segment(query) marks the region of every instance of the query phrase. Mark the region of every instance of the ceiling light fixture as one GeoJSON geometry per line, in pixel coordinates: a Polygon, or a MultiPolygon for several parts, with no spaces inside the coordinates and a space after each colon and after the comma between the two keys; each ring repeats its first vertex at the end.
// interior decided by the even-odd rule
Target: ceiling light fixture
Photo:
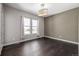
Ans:
{"type": "Polygon", "coordinates": [[[48,15],[48,11],[47,6],[44,5],[46,4],[41,4],[41,8],[38,12],[38,16],[47,16],[48,15]]]}

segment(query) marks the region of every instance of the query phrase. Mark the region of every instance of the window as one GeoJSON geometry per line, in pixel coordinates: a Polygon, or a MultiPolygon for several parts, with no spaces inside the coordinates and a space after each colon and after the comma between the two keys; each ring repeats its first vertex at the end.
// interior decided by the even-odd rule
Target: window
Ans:
{"type": "Polygon", "coordinates": [[[33,19],[32,22],[32,34],[37,33],[38,23],[38,21],[33,19]]]}
{"type": "Polygon", "coordinates": [[[23,19],[24,23],[24,35],[33,34],[37,34],[38,32],[38,20],[34,19],[32,19],[24,17],[23,19]]]}
{"type": "Polygon", "coordinates": [[[30,23],[30,19],[28,18],[27,18],[24,17],[23,21],[24,19],[24,34],[30,34],[30,25],[31,27],[30,23]]]}

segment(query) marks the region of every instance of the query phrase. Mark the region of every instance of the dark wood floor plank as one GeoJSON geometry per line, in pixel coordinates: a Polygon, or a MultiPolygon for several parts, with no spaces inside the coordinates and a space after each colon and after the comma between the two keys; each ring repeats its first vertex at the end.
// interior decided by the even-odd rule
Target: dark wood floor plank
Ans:
{"type": "Polygon", "coordinates": [[[68,43],[64,42],[51,39],[47,38],[40,38],[36,40],[32,40],[30,41],[24,42],[17,44],[7,46],[3,47],[2,54],[2,56],[77,56],[78,54],[78,45],[68,43]]]}

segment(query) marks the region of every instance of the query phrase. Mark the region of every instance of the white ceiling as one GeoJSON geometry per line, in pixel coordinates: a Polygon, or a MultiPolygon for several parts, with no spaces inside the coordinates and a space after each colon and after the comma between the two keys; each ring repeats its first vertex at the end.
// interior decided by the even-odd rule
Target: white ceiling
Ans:
{"type": "MultiPolygon", "coordinates": [[[[46,6],[47,4],[48,11],[48,15],[46,16],[50,16],[61,12],[75,8],[79,7],[79,3],[47,3],[46,6]]],[[[37,13],[40,9],[41,8],[40,3],[6,3],[6,5],[16,8],[21,10],[26,11],[35,15],[37,15],[37,13]]]]}

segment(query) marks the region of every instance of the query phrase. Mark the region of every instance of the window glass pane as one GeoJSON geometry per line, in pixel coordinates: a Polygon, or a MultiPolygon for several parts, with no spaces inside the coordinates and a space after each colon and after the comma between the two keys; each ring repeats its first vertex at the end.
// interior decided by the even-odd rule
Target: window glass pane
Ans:
{"type": "Polygon", "coordinates": [[[32,26],[38,26],[38,20],[36,20],[32,19],[32,26]]]}
{"type": "Polygon", "coordinates": [[[24,18],[24,26],[30,26],[30,19],[25,17],[24,18]]]}
{"type": "Polygon", "coordinates": [[[30,27],[24,27],[24,36],[26,34],[30,34],[30,27]]]}
{"type": "Polygon", "coordinates": [[[32,27],[32,34],[39,33],[37,31],[37,27],[32,27]]]}
{"type": "Polygon", "coordinates": [[[38,20],[34,19],[32,19],[24,17],[23,19],[24,23],[24,35],[31,34],[37,34],[38,32],[37,27],[38,29],[38,20]]]}

